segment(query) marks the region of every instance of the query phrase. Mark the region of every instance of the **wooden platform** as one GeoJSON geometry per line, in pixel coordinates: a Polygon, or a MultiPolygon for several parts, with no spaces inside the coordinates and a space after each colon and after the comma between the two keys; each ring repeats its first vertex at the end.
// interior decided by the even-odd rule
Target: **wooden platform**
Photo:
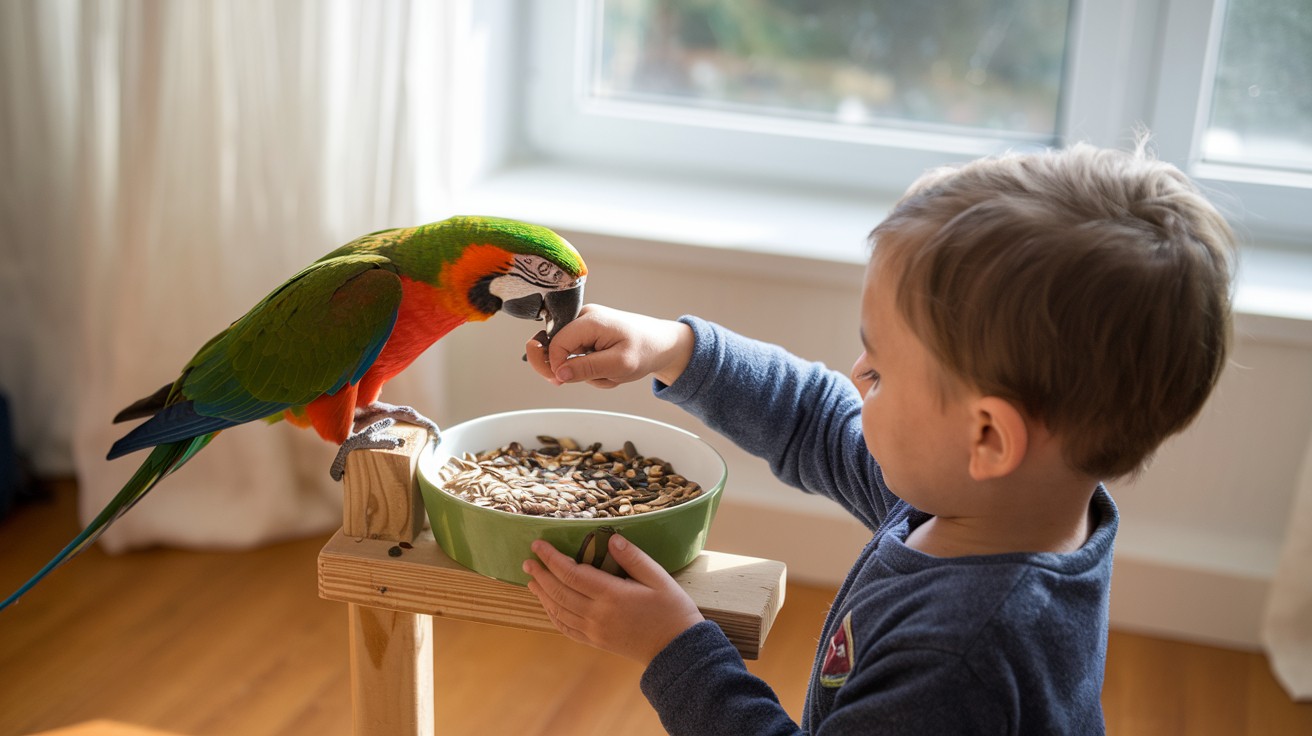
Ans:
{"type": "MultiPolygon", "coordinates": [[[[428,531],[421,532],[399,557],[391,557],[387,551],[396,545],[394,541],[352,538],[339,531],[325,546],[318,560],[319,595],[326,599],[396,611],[472,621],[546,632],[556,631],[535,597],[524,587],[505,583],[473,572],[449,559],[428,531]]],[[[706,551],[674,576],[685,588],[706,618],[717,623],[746,659],[756,659],[784,599],[785,565],[777,561],[706,551]]]]}
{"type": "MultiPolygon", "coordinates": [[[[535,597],[525,588],[488,578],[451,561],[424,527],[425,518],[417,478],[418,459],[428,441],[427,431],[410,425],[397,425],[391,430],[406,440],[402,448],[353,452],[348,456],[344,481],[343,528],[323,547],[318,562],[319,596],[347,603],[354,731],[357,736],[431,736],[440,717],[433,710],[433,617],[446,617],[545,632],[556,631],[535,597]]],[[[785,568],[784,563],[707,551],[675,575],[706,618],[717,623],[745,658],[756,658],[784,600],[785,568]]]]}
{"type": "MultiPolygon", "coordinates": [[[[0,736],[161,736],[350,736],[352,715],[344,605],[318,599],[315,567],[327,534],[234,552],[161,549],[110,556],[96,546],[53,574],[0,617],[0,736]]],[[[439,618],[433,619],[435,712],[441,715],[440,736],[511,734],[518,736],[661,736],[666,732],[638,689],[640,665],[553,635],[439,618]]],[[[1312,704],[1293,703],[1276,682],[1263,655],[1111,631],[1103,700],[1108,733],[1117,736],[1288,736],[1312,734],[1312,704]]],[[[765,651],[747,667],[771,687],[794,720],[800,718],[819,633],[835,589],[799,584],[790,574],[787,603],[772,626],[765,651]]],[[[23,504],[0,523],[0,589],[13,590],[79,530],[74,479],[47,480],[50,502],[23,504]]]]}

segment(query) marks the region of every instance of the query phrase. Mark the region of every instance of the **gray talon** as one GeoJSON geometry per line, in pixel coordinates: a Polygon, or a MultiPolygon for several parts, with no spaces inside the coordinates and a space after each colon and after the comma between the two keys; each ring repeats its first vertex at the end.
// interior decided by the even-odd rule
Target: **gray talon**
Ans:
{"type": "Polygon", "coordinates": [[[367,407],[357,408],[355,416],[355,424],[357,428],[374,421],[381,417],[386,417],[424,427],[435,437],[440,437],[440,430],[436,423],[417,412],[413,407],[393,405],[382,402],[372,402],[367,407]]]}
{"type": "Polygon", "coordinates": [[[441,442],[441,434],[438,425],[409,406],[400,406],[379,402],[372,402],[367,406],[356,409],[353,425],[355,430],[341,446],[330,468],[330,475],[336,481],[341,481],[345,471],[346,459],[350,452],[359,449],[394,449],[404,445],[404,439],[384,432],[398,421],[426,428],[436,442],[441,442]]]}
{"type": "Polygon", "coordinates": [[[334,481],[340,481],[344,475],[347,457],[351,451],[362,449],[394,449],[404,445],[404,439],[384,432],[395,424],[395,420],[389,417],[379,420],[352,434],[342,444],[330,468],[330,475],[334,481]]]}

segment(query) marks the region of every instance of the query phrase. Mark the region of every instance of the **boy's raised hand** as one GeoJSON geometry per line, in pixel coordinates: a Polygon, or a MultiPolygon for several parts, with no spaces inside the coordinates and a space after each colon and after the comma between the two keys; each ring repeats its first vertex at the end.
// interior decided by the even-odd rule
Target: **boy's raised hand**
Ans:
{"type": "Polygon", "coordinates": [[[584,306],[578,317],[562,328],[551,340],[549,350],[544,350],[538,334],[527,343],[525,354],[531,367],[546,379],[556,384],[586,382],[599,388],[610,388],[652,375],[668,385],[673,383],[687,366],[693,347],[693,334],[691,328],[680,322],[649,317],[593,304],[584,306]]]}
{"type": "MultiPolygon", "coordinates": [[[[703,619],[694,602],[661,566],[617,533],[609,539],[609,553],[631,577],[624,580],[585,564],[579,564],[540,539],[531,546],[538,559],[525,561],[524,569],[532,578],[527,587],[538,597],[555,627],[570,638],[647,664],[675,637],[703,619]]],[[[529,341],[524,354],[533,369],[554,384],[585,382],[600,388],[610,388],[651,375],[669,386],[680,376],[691,358],[694,340],[692,329],[685,324],[589,304],[551,339],[548,350],[542,346],[543,332],[529,341]]]]}
{"type": "Polygon", "coordinates": [[[586,564],[579,564],[541,539],[533,543],[532,550],[540,560],[526,560],[524,570],[532,577],[527,587],[539,599],[552,622],[559,631],[571,639],[647,664],[679,634],[704,619],[693,601],[674,579],[649,556],[616,533],[609,540],[609,552],[630,577],[620,578],[586,564]]]}

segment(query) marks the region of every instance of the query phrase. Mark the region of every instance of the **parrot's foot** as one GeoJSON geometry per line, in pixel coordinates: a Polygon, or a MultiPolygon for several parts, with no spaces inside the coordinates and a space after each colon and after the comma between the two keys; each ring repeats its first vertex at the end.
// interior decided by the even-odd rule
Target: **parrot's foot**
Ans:
{"type": "Polygon", "coordinates": [[[371,402],[368,406],[356,409],[354,421],[355,432],[342,444],[330,469],[330,474],[335,481],[340,481],[344,475],[347,455],[351,452],[358,449],[394,449],[404,445],[404,439],[385,432],[399,421],[426,428],[433,439],[440,442],[441,436],[438,425],[409,406],[400,406],[379,402],[371,402]]]}
{"type": "Polygon", "coordinates": [[[330,468],[330,475],[334,481],[341,481],[345,471],[347,457],[352,451],[362,449],[394,449],[404,445],[404,439],[389,434],[385,431],[394,425],[395,420],[391,418],[384,418],[352,434],[342,444],[330,468]]]}
{"type": "Polygon", "coordinates": [[[413,408],[409,406],[400,406],[374,401],[365,407],[357,408],[355,415],[355,426],[358,432],[364,426],[373,424],[381,418],[386,418],[412,424],[426,428],[433,437],[440,441],[440,429],[436,423],[420,414],[413,408]]]}

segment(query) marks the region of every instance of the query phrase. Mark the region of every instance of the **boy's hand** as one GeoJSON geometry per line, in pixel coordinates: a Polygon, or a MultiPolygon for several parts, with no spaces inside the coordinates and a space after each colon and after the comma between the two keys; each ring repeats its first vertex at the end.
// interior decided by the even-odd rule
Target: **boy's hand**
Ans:
{"type": "Polygon", "coordinates": [[[679,634],[704,619],[693,601],[674,579],[649,556],[616,533],[609,539],[609,552],[631,577],[625,579],[614,576],[586,564],[579,564],[543,540],[535,541],[531,548],[541,561],[527,559],[523,568],[532,578],[527,587],[539,599],[555,627],[568,638],[647,664],[679,634]]]}
{"type": "Polygon", "coordinates": [[[586,382],[596,387],[610,388],[652,375],[667,385],[672,384],[686,368],[693,349],[692,329],[683,323],[616,310],[592,303],[583,307],[578,317],[563,327],[551,340],[549,350],[544,350],[539,335],[528,341],[525,352],[529,364],[546,379],[556,384],[586,382]]]}

